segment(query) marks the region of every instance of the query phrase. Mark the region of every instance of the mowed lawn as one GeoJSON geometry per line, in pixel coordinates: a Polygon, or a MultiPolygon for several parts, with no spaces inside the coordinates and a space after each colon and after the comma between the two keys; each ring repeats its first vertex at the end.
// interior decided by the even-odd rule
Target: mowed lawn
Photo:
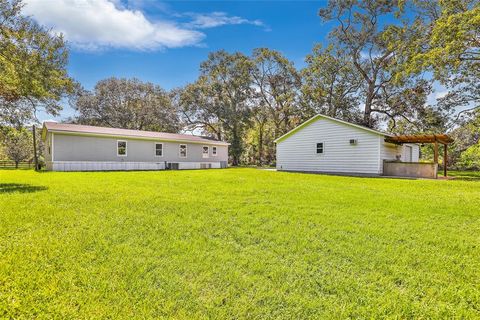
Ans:
{"type": "Polygon", "coordinates": [[[79,319],[100,318],[123,319],[173,318],[180,319],[255,319],[434,318],[480,318],[480,179],[444,181],[344,177],[267,171],[254,169],[228,169],[195,171],[67,173],[0,170],[0,318],[79,319]]]}

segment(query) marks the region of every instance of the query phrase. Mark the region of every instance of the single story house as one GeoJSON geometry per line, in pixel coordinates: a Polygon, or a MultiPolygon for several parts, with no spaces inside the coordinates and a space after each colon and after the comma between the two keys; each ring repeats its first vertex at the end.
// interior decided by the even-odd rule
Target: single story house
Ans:
{"type": "MultiPolygon", "coordinates": [[[[313,117],[284,135],[275,140],[276,144],[276,164],[277,170],[350,174],[377,175],[383,175],[385,165],[390,161],[418,164],[420,152],[418,144],[412,143],[403,143],[405,144],[387,142],[393,135],[320,114],[313,117]]],[[[416,176],[414,171],[411,176],[416,176]]]]}
{"type": "Polygon", "coordinates": [[[228,159],[228,143],[208,138],[191,135],[112,128],[50,122],[44,122],[42,133],[45,149],[46,170],[61,171],[94,171],[117,170],[148,170],[183,169],[226,168],[228,159]]]}

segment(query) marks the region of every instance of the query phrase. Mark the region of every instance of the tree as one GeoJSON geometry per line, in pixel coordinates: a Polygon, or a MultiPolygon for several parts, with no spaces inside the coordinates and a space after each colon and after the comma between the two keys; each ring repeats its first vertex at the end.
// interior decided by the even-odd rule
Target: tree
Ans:
{"type": "Polygon", "coordinates": [[[233,165],[238,165],[243,151],[243,135],[248,124],[250,113],[250,98],[252,94],[251,77],[252,63],[246,56],[240,53],[230,54],[222,50],[208,54],[208,59],[201,64],[199,79],[193,84],[180,91],[177,100],[184,119],[189,126],[199,127],[206,132],[215,132],[218,138],[223,138],[232,144],[229,149],[233,165]]]}
{"type": "Polygon", "coordinates": [[[415,40],[410,42],[401,53],[405,58],[401,66],[407,74],[416,74],[427,71],[433,72],[434,79],[438,81],[448,89],[448,94],[439,100],[439,105],[443,108],[458,113],[454,120],[459,120],[460,116],[467,112],[480,107],[480,2],[476,0],[423,0],[414,2],[417,15],[417,19],[409,28],[409,32],[415,40]]]}
{"type": "Polygon", "coordinates": [[[224,129],[221,122],[224,113],[221,107],[217,104],[208,84],[205,77],[201,77],[195,82],[187,85],[183,88],[180,88],[173,90],[174,104],[177,108],[183,123],[187,125],[184,129],[189,130],[194,132],[200,129],[205,135],[213,136],[220,141],[224,138],[224,129]]]}
{"type": "MultiPolygon", "coordinates": [[[[366,0],[331,0],[326,8],[320,10],[319,14],[325,22],[335,22],[339,25],[330,33],[331,41],[348,57],[355,69],[363,79],[361,88],[358,92],[363,100],[363,119],[362,124],[368,127],[374,127],[379,120],[388,120],[399,118],[406,120],[410,120],[404,112],[404,106],[395,102],[408,97],[408,92],[413,90],[418,95],[422,94],[426,98],[427,91],[424,86],[425,81],[415,81],[407,74],[398,72],[397,67],[404,59],[400,53],[405,43],[411,40],[408,30],[400,19],[391,24],[382,25],[380,21],[389,17],[399,17],[402,13],[402,1],[366,0]]],[[[418,106],[411,104],[412,108],[418,106]]],[[[410,112],[411,116],[416,112],[410,112]]]]}
{"type": "Polygon", "coordinates": [[[60,100],[72,91],[73,82],[68,75],[66,69],[68,54],[65,42],[61,35],[56,35],[40,26],[31,19],[21,15],[22,3],[18,0],[0,0],[0,124],[13,124],[17,125],[35,119],[36,109],[43,108],[48,114],[57,115],[61,107],[60,100]]]}
{"type": "Polygon", "coordinates": [[[123,128],[139,130],[178,132],[180,128],[179,120],[175,109],[171,101],[169,94],[159,86],[146,82],[142,82],[137,79],[125,79],[110,78],[97,82],[93,93],[79,88],[75,97],[71,102],[73,108],[78,112],[78,116],[73,121],[84,124],[123,128]]]}
{"type": "Polygon", "coordinates": [[[9,159],[13,160],[15,163],[15,167],[18,168],[19,162],[31,159],[33,155],[33,149],[32,136],[30,132],[25,128],[17,129],[11,128],[7,128],[4,134],[4,140],[5,152],[9,159]]]}
{"type": "Polygon", "coordinates": [[[294,67],[293,63],[276,51],[265,48],[258,48],[253,51],[252,60],[254,64],[252,71],[253,88],[254,96],[252,118],[258,131],[256,136],[259,139],[255,142],[258,146],[258,162],[262,165],[264,155],[265,143],[268,139],[267,149],[268,153],[274,152],[274,147],[273,140],[279,137],[293,128],[306,118],[299,101],[299,95],[301,83],[301,79],[300,75],[294,67]],[[271,132],[264,132],[271,121],[273,129],[271,132]],[[267,138],[266,133],[274,135],[267,138]]]}
{"type": "MultiPolygon", "coordinates": [[[[469,112],[469,116],[463,118],[459,121],[458,125],[450,134],[454,141],[451,147],[450,158],[450,163],[461,168],[467,165],[466,158],[461,161],[460,160],[462,158],[462,154],[467,151],[470,147],[478,145],[480,142],[480,110],[476,108],[476,110],[469,112]],[[456,163],[460,161],[461,165],[456,163]]],[[[470,157],[476,154],[472,151],[470,151],[470,157]]]]}
{"type": "Polygon", "coordinates": [[[301,72],[303,80],[302,89],[302,102],[307,105],[309,110],[347,121],[354,122],[361,122],[360,115],[358,91],[361,89],[362,79],[349,58],[343,50],[331,45],[324,49],[321,45],[316,45],[311,54],[307,55],[306,60],[307,65],[301,72]]]}

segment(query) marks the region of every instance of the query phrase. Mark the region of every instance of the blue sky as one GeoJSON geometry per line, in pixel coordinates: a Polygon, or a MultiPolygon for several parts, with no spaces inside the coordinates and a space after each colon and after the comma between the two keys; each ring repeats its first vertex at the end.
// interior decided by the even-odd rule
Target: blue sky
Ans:
{"type": "MultiPolygon", "coordinates": [[[[97,81],[109,77],[135,77],[158,84],[167,89],[183,85],[197,78],[200,63],[206,59],[209,52],[222,49],[232,52],[237,50],[249,55],[256,47],[268,47],[280,51],[298,67],[302,67],[305,55],[309,53],[315,42],[325,42],[330,26],[322,24],[317,14],[319,8],[326,5],[326,1],[168,1],[143,0],[26,0],[25,13],[30,15],[40,23],[64,34],[69,43],[70,49],[69,73],[87,89],[92,89],[97,81]]],[[[59,119],[73,115],[73,111],[66,106],[59,119]]],[[[52,116],[40,113],[40,120],[52,119],[52,116]]]]}

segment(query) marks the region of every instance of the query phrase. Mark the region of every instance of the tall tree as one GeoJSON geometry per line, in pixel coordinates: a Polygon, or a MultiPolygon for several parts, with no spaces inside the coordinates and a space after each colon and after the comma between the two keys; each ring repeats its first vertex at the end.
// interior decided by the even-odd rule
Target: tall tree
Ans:
{"type": "Polygon", "coordinates": [[[258,48],[253,51],[252,60],[254,64],[252,71],[253,88],[254,94],[251,98],[256,98],[253,103],[255,105],[253,115],[255,126],[258,131],[257,137],[258,151],[258,160],[262,164],[266,140],[270,142],[267,146],[269,153],[273,152],[274,146],[272,141],[295,127],[306,117],[299,101],[299,95],[301,84],[301,78],[291,61],[284,57],[280,52],[264,48],[258,48]],[[273,129],[271,133],[274,137],[267,137],[265,130],[268,126],[268,122],[272,122],[273,129]]]}
{"type": "Polygon", "coordinates": [[[177,132],[180,128],[179,120],[175,109],[172,104],[169,94],[159,86],[151,83],[141,81],[137,79],[126,79],[108,78],[97,83],[93,92],[86,91],[80,88],[75,98],[71,102],[74,109],[78,112],[78,116],[73,121],[83,124],[143,130],[177,132]]]}
{"type": "Polygon", "coordinates": [[[66,69],[68,54],[65,42],[61,35],[57,35],[40,26],[31,19],[21,15],[22,4],[20,0],[0,0],[0,124],[18,124],[34,119],[36,110],[43,108],[45,112],[56,116],[61,109],[60,100],[72,91],[73,86],[72,81],[68,75],[66,69]]]}
{"type": "Polygon", "coordinates": [[[215,131],[217,137],[223,136],[231,145],[229,149],[233,165],[239,165],[243,149],[243,136],[249,120],[250,108],[249,102],[252,93],[251,82],[251,76],[252,64],[249,58],[240,53],[230,54],[222,50],[208,54],[208,59],[201,64],[199,80],[193,85],[188,86],[180,92],[179,104],[185,120],[189,125],[200,126],[207,132],[215,131]]]}
{"type": "Polygon", "coordinates": [[[382,24],[381,21],[388,18],[397,17],[402,14],[401,7],[403,1],[365,0],[330,0],[326,8],[320,10],[319,14],[325,22],[335,22],[337,25],[330,34],[331,41],[348,56],[355,69],[361,76],[363,80],[362,87],[359,93],[362,99],[363,117],[362,124],[369,127],[375,126],[377,121],[398,118],[408,119],[401,104],[394,103],[399,95],[404,95],[409,91],[414,91],[418,94],[427,94],[428,90],[424,87],[426,81],[414,81],[405,74],[400,78],[397,66],[404,58],[399,53],[406,40],[410,40],[407,30],[400,19],[391,24],[382,24]]]}
{"type": "Polygon", "coordinates": [[[435,79],[447,88],[448,93],[438,101],[442,108],[450,110],[457,115],[455,120],[465,113],[480,107],[480,2],[476,0],[416,0],[414,8],[417,13],[416,21],[408,27],[413,41],[409,42],[402,54],[405,58],[401,66],[407,73],[419,73],[427,71],[432,71],[435,79]]]}
{"type": "Polygon", "coordinates": [[[303,80],[302,89],[302,101],[312,110],[316,113],[320,113],[347,121],[356,122],[360,122],[359,96],[358,93],[362,86],[362,78],[355,68],[350,58],[346,54],[344,50],[337,48],[333,45],[324,48],[320,45],[316,45],[313,49],[313,52],[306,57],[307,66],[301,71],[303,80]]]}

